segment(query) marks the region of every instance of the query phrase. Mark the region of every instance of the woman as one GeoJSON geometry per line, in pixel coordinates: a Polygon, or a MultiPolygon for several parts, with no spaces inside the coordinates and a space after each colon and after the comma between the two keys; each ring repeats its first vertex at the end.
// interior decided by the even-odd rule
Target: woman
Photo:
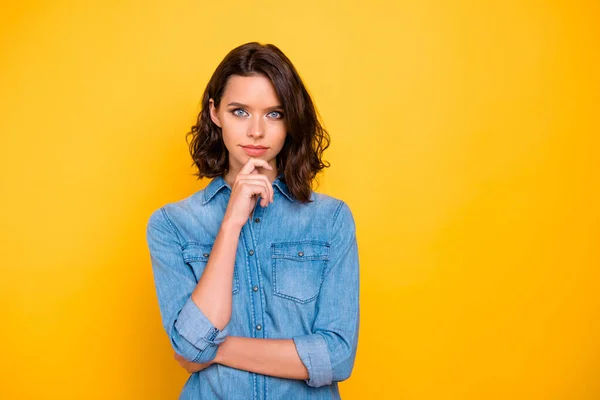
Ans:
{"type": "Polygon", "coordinates": [[[356,355],[359,324],[359,263],[354,221],[349,207],[342,201],[310,190],[316,174],[327,165],[320,159],[329,142],[328,135],[319,122],[313,103],[292,63],[277,47],[253,42],[234,48],[217,67],[204,93],[201,113],[191,131],[190,151],[200,177],[213,178],[206,188],[184,199],[164,206],[152,213],[147,226],[147,237],[162,321],[175,352],[175,357],[190,374],[181,394],[180,399],[301,399],[340,399],[337,383],[350,377],[356,355]]]}

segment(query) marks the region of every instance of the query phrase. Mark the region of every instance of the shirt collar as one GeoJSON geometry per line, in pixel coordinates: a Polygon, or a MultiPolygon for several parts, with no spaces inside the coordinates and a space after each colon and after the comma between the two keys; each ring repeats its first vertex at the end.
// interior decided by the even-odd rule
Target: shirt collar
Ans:
{"type": "Polygon", "coordinates": [[[291,202],[295,201],[286,184],[283,180],[283,174],[279,174],[276,179],[273,183],[274,186],[278,188],[281,193],[291,202]]]}
{"type": "MultiPolygon", "coordinates": [[[[207,204],[216,194],[224,188],[232,189],[227,183],[222,176],[217,176],[211,180],[204,190],[204,200],[203,204],[207,204]]],[[[289,201],[294,202],[294,199],[289,190],[287,186],[283,181],[283,175],[279,174],[273,184],[273,186],[277,188],[289,201]]]]}

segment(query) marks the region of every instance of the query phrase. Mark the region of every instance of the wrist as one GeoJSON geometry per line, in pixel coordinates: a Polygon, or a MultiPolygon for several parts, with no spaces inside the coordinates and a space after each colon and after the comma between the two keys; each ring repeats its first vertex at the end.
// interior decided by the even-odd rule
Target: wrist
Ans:
{"type": "Polygon", "coordinates": [[[242,229],[243,228],[239,224],[233,221],[232,220],[228,215],[225,215],[225,216],[222,221],[221,225],[220,230],[226,233],[233,232],[233,233],[237,233],[238,236],[242,229]]]}
{"type": "Polygon", "coordinates": [[[221,364],[225,364],[228,342],[230,337],[229,336],[225,338],[225,340],[218,346],[217,351],[217,352],[213,360],[213,363],[221,364]]]}

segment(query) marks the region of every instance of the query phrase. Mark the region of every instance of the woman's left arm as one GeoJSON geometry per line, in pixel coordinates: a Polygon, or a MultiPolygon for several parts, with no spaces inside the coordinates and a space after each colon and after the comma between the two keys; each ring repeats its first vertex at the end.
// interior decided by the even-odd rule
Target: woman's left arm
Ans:
{"type": "Polygon", "coordinates": [[[308,373],[299,357],[292,339],[269,339],[240,337],[231,335],[226,337],[224,342],[220,344],[215,357],[211,362],[202,364],[191,362],[175,353],[175,358],[180,364],[185,369],[190,373],[198,372],[214,364],[221,364],[230,367],[260,374],[292,379],[308,379],[308,373]]]}
{"type": "Polygon", "coordinates": [[[347,379],[352,371],[357,350],[359,323],[359,268],[358,253],[354,220],[349,207],[341,201],[334,214],[329,261],[318,298],[317,313],[311,334],[287,339],[270,339],[229,336],[219,346],[214,362],[241,370],[290,379],[303,379],[309,386],[318,387],[347,379]]]}
{"type": "Polygon", "coordinates": [[[283,378],[294,379],[308,379],[308,372],[298,355],[293,339],[275,339],[253,338],[234,336],[228,336],[220,346],[213,362],[234,368],[251,372],[283,378]]]}
{"type": "Polygon", "coordinates": [[[299,356],[308,371],[309,379],[305,381],[308,386],[319,387],[342,381],[350,377],[353,368],[357,350],[359,327],[359,264],[355,222],[350,209],[346,203],[340,201],[333,215],[331,228],[330,251],[328,260],[316,306],[317,313],[312,326],[312,334],[292,337],[299,356]]]}

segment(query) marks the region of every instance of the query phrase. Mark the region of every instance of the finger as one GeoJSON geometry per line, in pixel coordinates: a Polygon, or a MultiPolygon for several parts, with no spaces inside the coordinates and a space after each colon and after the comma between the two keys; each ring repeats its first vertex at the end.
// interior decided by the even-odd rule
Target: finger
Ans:
{"type": "Polygon", "coordinates": [[[266,175],[258,173],[256,174],[239,174],[236,176],[236,180],[247,179],[259,179],[264,180],[265,183],[270,183],[269,179],[266,175]]]}
{"type": "Polygon", "coordinates": [[[267,177],[263,175],[246,175],[246,177],[242,177],[239,182],[244,182],[245,185],[249,183],[257,185],[264,185],[266,190],[266,194],[265,198],[270,201],[272,197],[273,190],[273,186],[267,177]]]}
{"type": "Polygon", "coordinates": [[[272,202],[274,194],[273,186],[267,177],[263,175],[245,175],[248,177],[241,177],[237,184],[243,183],[244,184],[255,184],[264,185],[265,189],[265,193],[263,197],[268,203],[272,202]]]}
{"type": "Polygon", "coordinates": [[[268,188],[271,184],[269,180],[266,176],[262,175],[258,174],[260,175],[246,175],[239,178],[238,179],[238,184],[242,182],[256,184],[261,184],[265,186],[265,188],[268,188]]]}
{"type": "Polygon", "coordinates": [[[240,171],[241,174],[249,174],[253,171],[258,167],[267,168],[265,169],[271,170],[273,169],[268,163],[267,161],[260,159],[254,158],[250,158],[246,164],[244,165],[240,171]]]}
{"type": "Polygon", "coordinates": [[[255,179],[260,179],[264,180],[265,184],[265,186],[268,190],[267,195],[266,197],[268,202],[270,203],[274,202],[274,189],[272,184],[268,178],[264,175],[260,174],[255,175],[253,174],[245,174],[247,175],[238,174],[237,178],[236,176],[236,181],[244,180],[247,181],[251,181],[255,179]]]}
{"type": "Polygon", "coordinates": [[[240,182],[243,186],[248,188],[250,196],[254,196],[257,195],[261,196],[262,200],[268,201],[268,197],[269,195],[268,190],[266,184],[262,181],[244,181],[246,180],[240,182]]]}
{"type": "Polygon", "coordinates": [[[262,207],[266,207],[268,204],[268,195],[269,197],[268,191],[263,181],[259,181],[255,183],[251,183],[243,182],[241,183],[250,190],[251,195],[260,195],[261,199],[260,203],[262,207]]]}

